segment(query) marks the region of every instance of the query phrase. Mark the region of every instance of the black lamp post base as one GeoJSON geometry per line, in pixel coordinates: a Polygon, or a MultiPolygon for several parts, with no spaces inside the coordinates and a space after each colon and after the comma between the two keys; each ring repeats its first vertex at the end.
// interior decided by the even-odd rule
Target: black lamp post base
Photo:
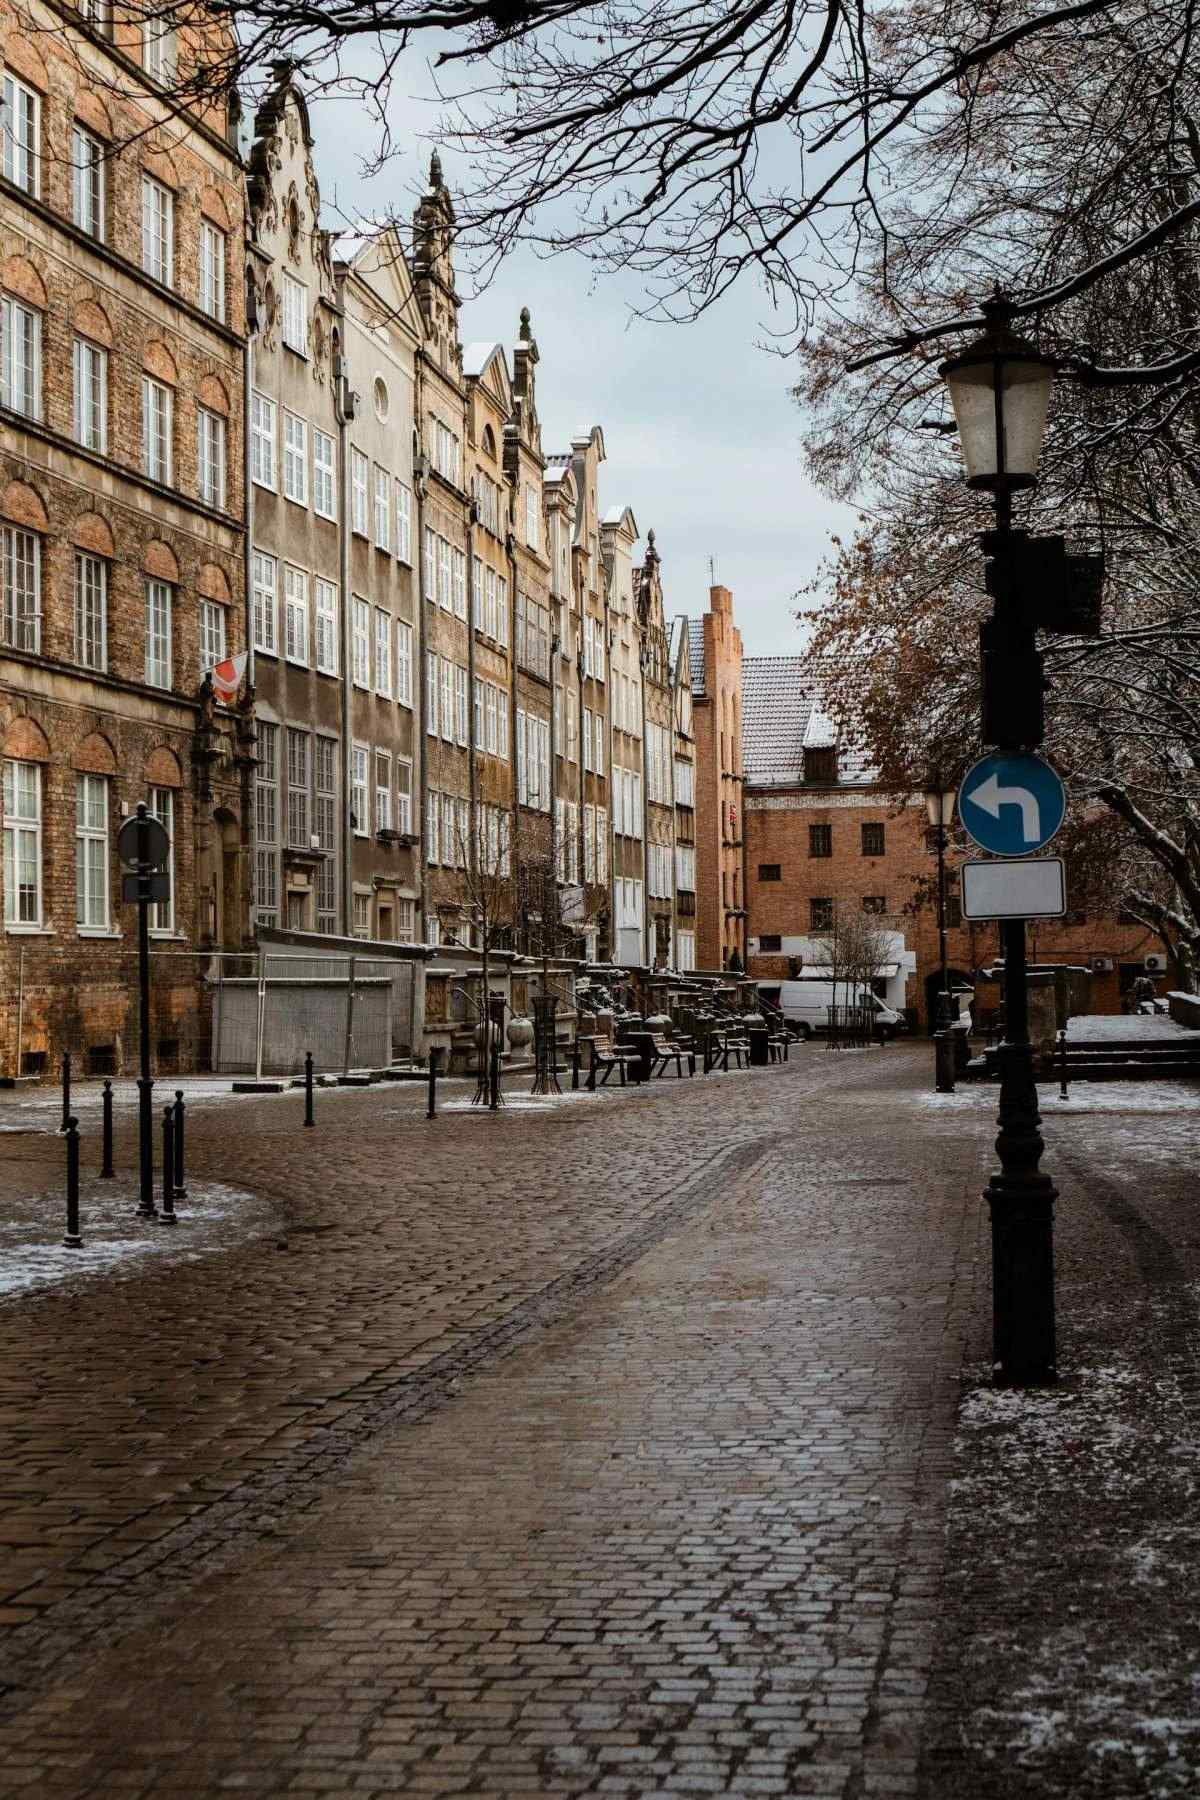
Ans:
{"type": "Polygon", "coordinates": [[[1048,1385],[1057,1382],[1053,1239],[1054,1205],[1059,1193],[1048,1175],[1028,1174],[1011,1177],[998,1172],[984,1191],[991,1218],[993,1284],[993,1370],[998,1385],[1048,1385]]]}

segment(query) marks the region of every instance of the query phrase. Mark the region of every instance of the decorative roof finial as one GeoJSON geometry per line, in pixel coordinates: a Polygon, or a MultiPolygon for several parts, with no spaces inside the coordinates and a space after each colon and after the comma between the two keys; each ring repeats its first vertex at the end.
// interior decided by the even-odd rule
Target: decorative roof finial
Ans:
{"type": "Polygon", "coordinates": [[[520,339],[525,342],[530,341],[532,336],[531,327],[531,313],[529,307],[523,306],[520,312],[520,339]]]}
{"type": "Polygon", "coordinates": [[[435,150],[431,153],[429,176],[430,187],[435,190],[439,189],[444,185],[442,168],[439,151],[435,150]]]}
{"type": "Polygon", "coordinates": [[[647,533],[647,540],[649,548],[652,550],[655,544],[655,532],[653,528],[650,528],[647,533]]]}

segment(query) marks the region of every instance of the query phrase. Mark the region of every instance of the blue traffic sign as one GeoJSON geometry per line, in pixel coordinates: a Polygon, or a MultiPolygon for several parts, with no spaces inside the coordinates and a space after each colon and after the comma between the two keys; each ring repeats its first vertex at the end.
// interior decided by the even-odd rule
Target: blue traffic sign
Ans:
{"type": "Polygon", "coordinates": [[[962,780],[958,797],[959,816],[964,828],[977,845],[997,856],[1011,857],[1030,855],[1050,842],[1061,827],[1066,811],[1066,790],[1060,777],[1046,761],[1035,754],[997,754],[988,755],[975,763],[962,780]]]}

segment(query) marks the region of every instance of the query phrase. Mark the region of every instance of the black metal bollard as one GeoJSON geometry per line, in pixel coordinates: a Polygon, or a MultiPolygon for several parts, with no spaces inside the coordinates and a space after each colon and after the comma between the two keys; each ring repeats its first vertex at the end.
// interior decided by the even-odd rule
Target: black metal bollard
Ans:
{"type": "Polygon", "coordinates": [[[1059,1056],[1060,1090],[1060,1099],[1069,1100],[1068,1081],[1067,1040],[1067,1032],[1065,1028],[1060,1030],[1057,1035],[1059,1056]]]}
{"type": "Polygon", "coordinates": [[[500,1103],[500,1053],[498,1045],[493,1044],[490,1055],[489,1078],[489,1105],[491,1110],[497,1110],[500,1103]]]}
{"type": "Polygon", "coordinates": [[[66,1124],[67,1172],[67,1228],[63,1240],[64,1247],[83,1247],[83,1241],[80,1231],[79,1188],[79,1139],[77,1118],[68,1117],[66,1124]]]}
{"type": "Polygon", "coordinates": [[[173,1123],[173,1143],[174,1199],[187,1198],[185,1182],[185,1110],[183,1090],[175,1090],[174,1118],[173,1123]]]}
{"type": "Polygon", "coordinates": [[[436,1091],[438,1058],[440,1053],[439,1048],[431,1047],[428,1053],[428,1095],[427,1118],[431,1120],[436,1117],[436,1091]]]}
{"type": "Polygon", "coordinates": [[[102,1166],[99,1177],[106,1179],[113,1178],[115,1173],[113,1163],[113,1096],[111,1080],[105,1079],[104,1084],[102,1102],[102,1166]]]}
{"type": "Polygon", "coordinates": [[[572,1045],[571,1060],[572,1078],[571,1083],[572,1091],[578,1091],[580,1084],[580,1049],[577,1041],[572,1045]]]}
{"type": "Polygon", "coordinates": [[[953,1034],[946,1029],[934,1033],[935,1059],[935,1088],[938,1093],[955,1093],[955,1079],[953,1034]]]}
{"type": "Polygon", "coordinates": [[[167,1103],[163,1112],[162,1139],[162,1194],[161,1209],[158,1222],[163,1225],[175,1225],[177,1221],[174,1211],[174,1107],[167,1103]]]}
{"type": "Polygon", "coordinates": [[[305,1055],[304,1083],[305,1089],[305,1107],[304,1128],[313,1128],[315,1124],[314,1111],[314,1089],[313,1056],[309,1050],[305,1055]]]}
{"type": "Polygon", "coordinates": [[[62,1104],[61,1131],[66,1132],[70,1126],[71,1118],[71,1056],[69,1051],[63,1053],[62,1062],[62,1104]]]}

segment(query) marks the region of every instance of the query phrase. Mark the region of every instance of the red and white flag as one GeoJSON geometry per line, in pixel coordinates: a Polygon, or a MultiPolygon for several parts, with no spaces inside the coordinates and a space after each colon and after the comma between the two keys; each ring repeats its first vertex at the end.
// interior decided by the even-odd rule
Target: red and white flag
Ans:
{"type": "Polygon", "coordinates": [[[214,693],[219,699],[228,701],[236,697],[246,669],[248,657],[246,652],[242,652],[215,664],[211,671],[214,693]]]}

